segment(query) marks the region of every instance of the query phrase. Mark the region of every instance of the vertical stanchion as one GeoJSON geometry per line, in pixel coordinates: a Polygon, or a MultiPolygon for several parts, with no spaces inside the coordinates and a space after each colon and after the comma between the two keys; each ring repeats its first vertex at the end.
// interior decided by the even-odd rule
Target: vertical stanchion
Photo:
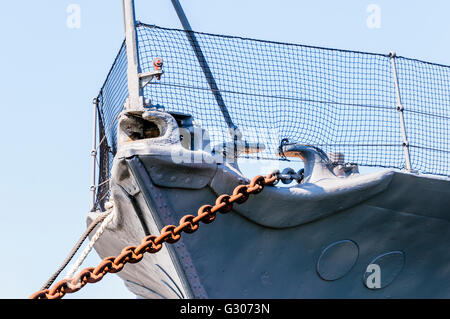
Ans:
{"type": "Polygon", "coordinates": [[[404,108],[402,104],[401,99],[399,87],[398,78],[395,60],[396,56],[396,53],[392,51],[389,55],[391,61],[393,77],[395,86],[396,93],[397,109],[398,115],[399,113],[400,126],[402,137],[403,142],[402,142],[405,158],[405,167],[408,172],[411,172],[412,170],[410,155],[409,148],[409,144],[407,138],[406,130],[403,112],[404,108]]]}
{"type": "Polygon", "coordinates": [[[125,31],[125,35],[127,58],[127,66],[128,88],[129,97],[127,101],[126,108],[135,110],[143,108],[143,100],[140,83],[139,74],[139,60],[137,46],[137,41],[136,26],[134,4],[134,0],[123,0],[123,10],[125,31]]]}
{"type": "Polygon", "coordinates": [[[97,136],[96,131],[97,117],[98,107],[99,101],[97,97],[93,99],[93,121],[92,144],[92,148],[91,155],[92,161],[91,166],[92,164],[91,173],[91,187],[90,185],[91,198],[90,207],[91,211],[95,211],[95,203],[96,189],[95,185],[96,181],[96,170],[97,148],[96,142],[97,136]]]}

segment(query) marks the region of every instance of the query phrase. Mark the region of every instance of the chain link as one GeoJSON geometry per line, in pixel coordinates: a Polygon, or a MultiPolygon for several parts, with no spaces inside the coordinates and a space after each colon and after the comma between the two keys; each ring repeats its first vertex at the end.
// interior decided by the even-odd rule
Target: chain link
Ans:
{"type": "Polygon", "coordinates": [[[293,181],[295,181],[299,184],[301,183],[304,178],[304,170],[303,168],[301,169],[297,172],[295,172],[295,170],[291,168],[286,168],[281,172],[278,170],[274,170],[271,174],[277,177],[277,181],[276,182],[280,181],[284,184],[289,184],[293,181]]]}
{"type": "Polygon", "coordinates": [[[209,224],[215,220],[217,212],[225,214],[231,211],[234,203],[241,204],[248,200],[250,194],[257,194],[261,192],[266,185],[274,185],[280,178],[273,174],[268,174],[266,177],[259,175],[253,178],[250,184],[237,186],[231,195],[224,194],[218,197],[214,206],[210,205],[203,205],[198,209],[197,216],[191,215],[186,215],[181,218],[178,226],[172,225],[168,225],[163,228],[159,236],[151,235],[144,238],[139,246],[128,246],[122,249],[121,253],[116,257],[113,256],[104,258],[97,267],[90,267],[80,271],[74,278],[61,280],[49,289],[41,290],[30,296],[30,299],[59,299],[68,293],[73,293],[79,290],[88,283],[94,283],[99,281],[108,273],[116,273],[122,270],[126,263],[136,263],[142,260],[145,253],[156,253],[160,251],[163,243],[174,244],[180,239],[183,232],[188,234],[193,233],[199,228],[200,223],[209,224]]]}

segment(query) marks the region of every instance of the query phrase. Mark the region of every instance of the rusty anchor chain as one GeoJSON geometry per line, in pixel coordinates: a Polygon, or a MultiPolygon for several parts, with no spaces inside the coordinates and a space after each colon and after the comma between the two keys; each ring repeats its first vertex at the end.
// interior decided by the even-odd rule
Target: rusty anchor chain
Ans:
{"type": "Polygon", "coordinates": [[[171,244],[175,243],[180,239],[183,232],[188,234],[193,233],[198,230],[200,222],[208,224],[215,220],[217,212],[225,214],[231,211],[234,203],[242,204],[248,200],[250,194],[257,194],[261,192],[266,185],[273,185],[280,177],[276,174],[268,174],[266,177],[259,175],[253,178],[250,184],[237,186],[233,191],[232,195],[224,194],[218,197],[214,206],[210,205],[203,205],[198,210],[197,216],[191,215],[186,215],[181,218],[178,226],[172,225],[168,225],[163,228],[159,236],[151,235],[144,238],[139,246],[128,246],[122,249],[121,253],[117,257],[113,256],[104,258],[97,267],[88,267],[78,273],[75,277],[61,280],[49,289],[41,290],[36,292],[30,296],[30,299],[61,299],[65,294],[76,292],[82,288],[88,283],[95,283],[99,281],[108,273],[116,273],[122,270],[127,263],[135,264],[141,261],[145,253],[156,253],[162,249],[162,244],[165,243],[171,244]]]}

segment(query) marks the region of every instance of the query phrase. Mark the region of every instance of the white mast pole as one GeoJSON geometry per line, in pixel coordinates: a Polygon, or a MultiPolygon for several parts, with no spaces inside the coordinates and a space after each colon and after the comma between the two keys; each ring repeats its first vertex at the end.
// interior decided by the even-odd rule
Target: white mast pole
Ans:
{"type": "Polygon", "coordinates": [[[127,56],[127,62],[128,66],[127,70],[128,82],[128,88],[129,96],[126,105],[126,109],[131,110],[143,109],[143,99],[139,76],[139,61],[137,47],[137,43],[136,24],[135,17],[134,0],[123,0],[123,9],[125,32],[125,36],[127,56]]]}

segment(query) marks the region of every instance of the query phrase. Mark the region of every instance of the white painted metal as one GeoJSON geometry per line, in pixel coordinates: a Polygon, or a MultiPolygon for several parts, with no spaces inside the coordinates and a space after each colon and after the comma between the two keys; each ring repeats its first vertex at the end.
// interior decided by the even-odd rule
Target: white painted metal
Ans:
{"type": "Polygon", "coordinates": [[[91,153],[92,161],[91,166],[92,164],[91,177],[91,185],[90,189],[91,195],[90,207],[91,211],[95,210],[95,203],[96,189],[95,185],[96,179],[96,166],[97,150],[96,141],[97,137],[96,130],[97,117],[98,101],[99,103],[98,98],[94,98],[93,101],[93,122],[92,145],[92,149],[91,153]]]}
{"type": "Polygon", "coordinates": [[[397,110],[399,115],[401,132],[402,136],[405,159],[406,170],[410,172],[412,171],[412,169],[409,148],[409,144],[407,138],[404,118],[403,113],[404,108],[401,102],[401,99],[399,87],[397,72],[395,61],[395,56],[396,56],[395,52],[391,52],[389,55],[391,59],[392,69],[393,73],[393,77],[395,85],[397,105],[397,110]]]}
{"type": "Polygon", "coordinates": [[[127,60],[128,66],[127,71],[129,96],[126,105],[126,109],[135,109],[133,110],[143,109],[143,100],[139,77],[139,61],[137,49],[137,41],[136,28],[134,4],[134,0],[123,0],[123,8],[125,32],[127,55],[127,60]]]}
{"type": "Polygon", "coordinates": [[[152,70],[154,71],[139,74],[139,78],[141,82],[140,84],[142,89],[152,81],[154,77],[160,76],[164,73],[163,72],[162,70],[152,70]]]}

